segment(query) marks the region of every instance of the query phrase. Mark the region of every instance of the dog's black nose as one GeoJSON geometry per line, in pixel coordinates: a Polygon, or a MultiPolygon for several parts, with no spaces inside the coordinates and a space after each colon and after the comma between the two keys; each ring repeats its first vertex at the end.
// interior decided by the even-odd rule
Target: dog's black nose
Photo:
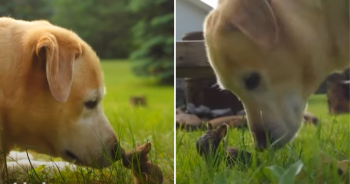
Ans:
{"type": "Polygon", "coordinates": [[[258,151],[262,151],[268,148],[278,149],[282,147],[285,143],[282,142],[285,142],[280,140],[282,139],[278,137],[274,137],[269,131],[255,131],[252,133],[254,138],[256,148],[258,151]]]}
{"type": "Polygon", "coordinates": [[[269,140],[268,137],[268,133],[265,131],[256,131],[252,132],[252,133],[254,140],[256,148],[258,151],[262,151],[266,149],[267,148],[270,141],[267,140],[269,140]]]}
{"type": "Polygon", "coordinates": [[[117,161],[121,159],[123,154],[125,153],[125,151],[121,146],[119,143],[120,142],[116,142],[113,147],[112,152],[113,161],[117,161]]]}
{"type": "Polygon", "coordinates": [[[65,151],[66,155],[67,155],[71,158],[75,160],[78,160],[78,157],[72,152],[68,150],[65,151]]]}

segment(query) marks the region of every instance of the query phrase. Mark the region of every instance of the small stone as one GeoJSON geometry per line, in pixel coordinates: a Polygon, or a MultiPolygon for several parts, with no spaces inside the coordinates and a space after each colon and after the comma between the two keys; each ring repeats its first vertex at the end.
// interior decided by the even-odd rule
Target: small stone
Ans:
{"type": "Polygon", "coordinates": [[[305,111],[303,115],[303,119],[304,123],[311,123],[315,125],[319,124],[318,123],[318,118],[310,112],[305,111]]]}
{"type": "Polygon", "coordinates": [[[202,126],[202,122],[196,115],[190,114],[181,113],[176,115],[176,126],[177,128],[186,129],[196,129],[202,126]]]}
{"type": "Polygon", "coordinates": [[[226,116],[234,115],[234,114],[230,108],[225,108],[227,109],[217,109],[211,110],[211,115],[214,119],[215,118],[226,116]]]}
{"type": "Polygon", "coordinates": [[[234,116],[227,116],[213,119],[208,122],[215,128],[221,126],[222,124],[226,124],[231,128],[237,128],[246,127],[247,125],[247,124],[243,116],[239,116],[238,115],[234,116]]]}
{"type": "Polygon", "coordinates": [[[235,114],[238,115],[242,115],[240,116],[246,115],[246,113],[244,109],[239,111],[235,114]]]}

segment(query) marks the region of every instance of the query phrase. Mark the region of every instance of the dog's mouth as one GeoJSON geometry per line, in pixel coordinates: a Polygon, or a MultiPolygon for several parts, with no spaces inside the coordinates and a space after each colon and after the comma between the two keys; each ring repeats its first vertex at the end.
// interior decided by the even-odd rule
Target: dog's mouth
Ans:
{"type": "Polygon", "coordinates": [[[65,151],[65,152],[67,156],[68,156],[72,159],[77,161],[78,159],[78,158],[75,154],[68,150],[65,151]]]}
{"type": "MultiPolygon", "coordinates": [[[[64,152],[65,158],[61,157],[67,161],[76,165],[91,167],[96,168],[104,168],[110,165],[111,165],[112,162],[111,162],[107,159],[101,155],[100,157],[90,160],[88,159],[84,159],[84,157],[79,155],[80,156],[79,158],[76,154],[69,150],[65,150],[64,152]]],[[[121,153],[120,156],[121,158],[123,153],[121,153]]],[[[115,158],[119,158],[119,156],[115,158]]],[[[115,161],[117,161],[116,159],[115,161]]]]}

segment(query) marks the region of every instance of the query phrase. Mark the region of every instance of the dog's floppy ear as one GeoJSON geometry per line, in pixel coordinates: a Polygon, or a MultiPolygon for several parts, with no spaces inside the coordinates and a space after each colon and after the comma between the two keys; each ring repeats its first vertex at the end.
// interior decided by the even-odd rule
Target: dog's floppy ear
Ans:
{"type": "MultiPolygon", "coordinates": [[[[271,48],[278,40],[278,27],[274,13],[270,4],[269,0],[239,0],[234,8],[234,14],[230,15],[231,19],[230,23],[234,26],[238,28],[246,35],[257,44],[266,48],[271,48]]],[[[230,8],[229,6],[225,8],[230,8]]]]}
{"type": "Polygon", "coordinates": [[[73,63],[76,57],[81,54],[81,48],[75,49],[69,48],[65,45],[59,45],[57,40],[55,36],[50,33],[46,33],[41,36],[38,41],[36,45],[36,54],[40,59],[46,63],[46,73],[47,79],[52,96],[53,95],[54,99],[60,102],[67,102],[70,92],[73,76],[73,63]]]}

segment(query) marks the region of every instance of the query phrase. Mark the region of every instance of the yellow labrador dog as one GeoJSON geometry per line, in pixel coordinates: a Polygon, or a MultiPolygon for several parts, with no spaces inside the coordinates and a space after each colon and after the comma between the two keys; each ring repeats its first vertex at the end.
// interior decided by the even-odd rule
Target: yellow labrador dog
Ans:
{"type": "Polygon", "coordinates": [[[41,20],[29,22],[0,16],[0,154],[0,168],[4,169],[4,160],[7,154],[15,147],[33,150],[62,158],[67,161],[86,166],[97,167],[106,167],[115,161],[121,158],[122,149],[115,133],[104,113],[101,104],[104,94],[103,76],[98,58],[92,48],[73,32],[41,20]]]}
{"type": "Polygon", "coordinates": [[[331,71],[346,69],[349,65],[349,0],[221,0],[217,8],[212,11],[206,18],[204,25],[204,32],[206,47],[210,63],[216,74],[218,82],[222,88],[229,90],[236,94],[242,101],[246,110],[250,130],[255,140],[257,148],[264,149],[268,146],[268,142],[272,142],[277,147],[283,146],[294,138],[301,125],[302,116],[308,97],[314,92],[331,71]]]}

